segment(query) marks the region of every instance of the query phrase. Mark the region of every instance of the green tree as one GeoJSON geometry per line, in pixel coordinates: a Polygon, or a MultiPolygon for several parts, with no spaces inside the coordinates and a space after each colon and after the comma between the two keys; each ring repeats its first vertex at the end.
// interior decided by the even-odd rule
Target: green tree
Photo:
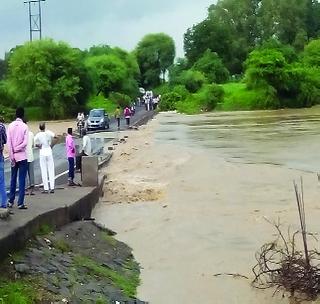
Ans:
{"type": "Polygon", "coordinates": [[[85,62],[86,65],[90,71],[91,77],[93,78],[97,96],[102,91],[106,97],[112,92],[116,92],[123,93],[132,97],[135,97],[138,91],[138,81],[140,74],[138,65],[135,56],[119,48],[103,47],[95,47],[90,49],[87,55],[85,62]]]}
{"type": "Polygon", "coordinates": [[[7,67],[8,69],[7,62],[7,61],[2,59],[0,59],[0,81],[4,79],[7,73],[7,67]]]}
{"type": "Polygon", "coordinates": [[[175,56],[175,45],[173,39],[169,36],[163,33],[159,33],[157,34],[151,34],[147,35],[139,42],[135,52],[140,69],[141,73],[141,85],[147,88],[157,87],[164,79],[169,67],[173,64],[175,56]]]}
{"type": "Polygon", "coordinates": [[[211,5],[209,9],[208,16],[205,20],[194,26],[187,31],[184,39],[186,56],[193,65],[208,48],[213,52],[217,53],[232,74],[241,74],[243,69],[243,63],[246,58],[248,53],[254,46],[257,40],[258,35],[257,18],[257,14],[260,0],[219,0],[216,5],[211,5]]]}
{"type": "Polygon", "coordinates": [[[176,79],[175,80],[173,84],[178,85],[184,85],[187,90],[192,93],[194,93],[198,91],[207,81],[206,77],[199,71],[196,71],[191,69],[185,71],[176,79]]]}
{"type": "Polygon", "coordinates": [[[66,44],[61,42],[57,43],[52,40],[42,40],[27,43],[20,47],[15,49],[9,58],[9,69],[8,82],[15,94],[19,103],[25,106],[39,106],[48,109],[48,115],[52,118],[61,118],[67,115],[73,115],[84,103],[89,93],[90,85],[81,88],[81,83],[88,83],[87,75],[82,59],[82,55],[79,50],[73,49],[66,44]]]}
{"type": "Polygon", "coordinates": [[[222,61],[217,54],[209,50],[207,50],[203,55],[202,57],[197,60],[193,66],[193,69],[202,72],[211,83],[222,83],[226,82],[229,78],[229,72],[224,65],[222,61]]]}
{"type": "Polygon", "coordinates": [[[257,88],[266,87],[270,86],[276,89],[277,91],[285,87],[288,80],[288,76],[286,72],[287,63],[285,58],[281,51],[274,49],[269,49],[265,48],[255,50],[250,54],[248,59],[246,62],[246,67],[247,67],[245,76],[246,82],[249,88],[257,88]]]}
{"type": "Polygon", "coordinates": [[[311,41],[306,47],[302,55],[302,59],[304,64],[311,67],[315,67],[320,68],[320,39],[319,39],[311,41]]]}

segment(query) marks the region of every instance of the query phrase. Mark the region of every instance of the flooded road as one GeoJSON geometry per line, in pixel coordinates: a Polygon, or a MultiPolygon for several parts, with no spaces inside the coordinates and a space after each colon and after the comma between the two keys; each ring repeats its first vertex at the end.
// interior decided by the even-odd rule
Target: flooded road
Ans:
{"type": "Polygon", "coordinates": [[[255,264],[255,253],[263,244],[275,240],[275,230],[266,220],[276,220],[280,218],[285,231],[289,225],[294,229],[298,229],[298,218],[292,181],[303,177],[305,185],[306,217],[309,231],[319,233],[320,203],[319,199],[320,189],[316,174],[320,166],[318,152],[320,148],[320,108],[304,110],[222,113],[194,116],[185,116],[172,113],[159,114],[145,129],[129,136],[129,141],[116,152],[111,164],[108,168],[107,194],[92,214],[98,222],[117,232],[117,237],[131,246],[134,254],[142,269],[142,283],[138,291],[140,298],[154,304],[241,304],[289,304],[290,300],[279,294],[272,296],[273,290],[265,291],[253,289],[250,284],[253,279],[252,268],[255,264]],[[129,199],[136,196],[137,189],[157,190],[161,195],[151,200],[140,195],[137,200],[129,199]],[[220,273],[232,273],[247,276],[249,280],[224,276],[214,277],[220,273]]]}
{"type": "MultiPolygon", "coordinates": [[[[179,128],[180,123],[186,127],[184,139],[184,144],[193,146],[195,144],[200,145],[205,149],[209,149],[225,158],[228,161],[232,162],[270,164],[284,166],[284,167],[314,172],[320,171],[320,106],[310,109],[267,111],[237,112],[229,112],[196,116],[181,117],[177,120],[175,116],[173,119],[168,118],[168,122],[161,126],[159,133],[170,133],[169,137],[164,136],[163,138],[168,140],[181,139],[179,131],[184,128],[179,128]],[[171,127],[177,125],[178,128],[171,127]]],[[[162,137],[158,136],[161,141],[162,137]]]]}

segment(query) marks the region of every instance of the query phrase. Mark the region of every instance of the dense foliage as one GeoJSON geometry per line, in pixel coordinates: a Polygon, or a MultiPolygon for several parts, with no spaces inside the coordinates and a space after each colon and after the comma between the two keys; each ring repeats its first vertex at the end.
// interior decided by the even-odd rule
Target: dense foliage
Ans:
{"type": "Polygon", "coordinates": [[[278,39],[281,43],[293,45],[298,50],[302,50],[306,42],[319,36],[320,32],[320,3],[316,0],[288,0],[284,1],[274,0],[220,0],[215,4],[211,5],[209,9],[207,18],[187,31],[184,38],[186,57],[192,65],[202,56],[207,49],[217,53],[232,74],[241,74],[244,68],[243,63],[246,59],[248,55],[255,47],[272,38],[278,39]]]}
{"type": "Polygon", "coordinates": [[[27,106],[39,106],[47,108],[49,117],[54,118],[63,117],[76,111],[80,106],[85,104],[86,100],[89,95],[91,87],[90,80],[83,64],[81,53],[79,50],[70,47],[66,44],[61,42],[57,43],[51,40],[43,40],[31,43],[27,43],[22,47],[16,49],[10,57],[9,62],[9,72],[7,82],[13,96],[17,103],[27,106]]]}
{"type": "Polygon", "coordinates": [[[144,37],[139,43],[135,51],[141,73],[141,86],[148,88],[153,88],[161,83],[161,81],[164,81],[166,73],[169,67],[173,64],[175,56],[175,45],[173,39],[169,36],[163,33],[157,34],[150,34],[144,37]]]}
{"type": "Polygon", "coordinates": [[[80,110],[88,110],[94,107],[100,107],[112,112],[118,104],[122,107],[130,104],[139,94],[139,87],[153,90],[156,94],[163,95],[159,110],[176,110],[189,114],[216,109],[229,110],[275,109],[286,107],[309,107],[320,103],[320,2],[316,0],[219,0],[209,7],[207,17],[202,21],[188,29],[184,36],[185,58],[175,58],[175,44],[171,37],[163,33],[147,34],[137,45],[133,52],[127,52],[119,48],[106,45],[93,46],[87,50],[83,51],[71,47],[65,43],[48,40],[37,41],[14,47],[0,62],[0,114],[8,119],[13,115],[13,108],[18,105],[26,106],[29,117],[34,119],[71,117],[80,110]]]}

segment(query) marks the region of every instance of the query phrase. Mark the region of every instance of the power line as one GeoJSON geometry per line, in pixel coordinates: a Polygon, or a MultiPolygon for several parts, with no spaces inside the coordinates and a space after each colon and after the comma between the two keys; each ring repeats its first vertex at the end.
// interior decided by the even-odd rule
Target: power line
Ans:
{"type": "Polygon", "coordinates": [[[29,16],[29,25],[30,37],[30,41],[33,41],[35,37],[38,37],[41,41],[42,37],[42,19],[41,2],[47,1],[45,0],[28,0],[23,3],[28,4],[29,16]]]}

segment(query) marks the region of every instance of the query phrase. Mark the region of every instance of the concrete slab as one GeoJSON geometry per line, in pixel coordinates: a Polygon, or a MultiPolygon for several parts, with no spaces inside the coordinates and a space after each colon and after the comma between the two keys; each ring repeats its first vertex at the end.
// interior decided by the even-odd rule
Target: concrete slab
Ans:
{"type": "Polygon", "coordinates": [[[97,186],[98,184],[98,158],[94,156],[86,156],[82,157],[82,180],[83,186],[97,186]]]}
{"type": "Polygon", "coordinates": [[[38,192],[35,196],[26,197],[26,203],[29,210],[19,210],[15,205],[11,210],[14,214],[9,216],[7,220],[0,220],[0,259],[5,259],[9,254],[23,248],[28,240],[37,233],[42,225],[47,225],[54,228],[58,228],[73,221],[85,219],[91,217],[91,212],[98,201],[102,191],[104,180],[104,176],[99,178],[99,183],[97,187],[76,187],[68,188],[67,186],[63,189],[57,189],[54,194],[42,194],[38,192]]]}

